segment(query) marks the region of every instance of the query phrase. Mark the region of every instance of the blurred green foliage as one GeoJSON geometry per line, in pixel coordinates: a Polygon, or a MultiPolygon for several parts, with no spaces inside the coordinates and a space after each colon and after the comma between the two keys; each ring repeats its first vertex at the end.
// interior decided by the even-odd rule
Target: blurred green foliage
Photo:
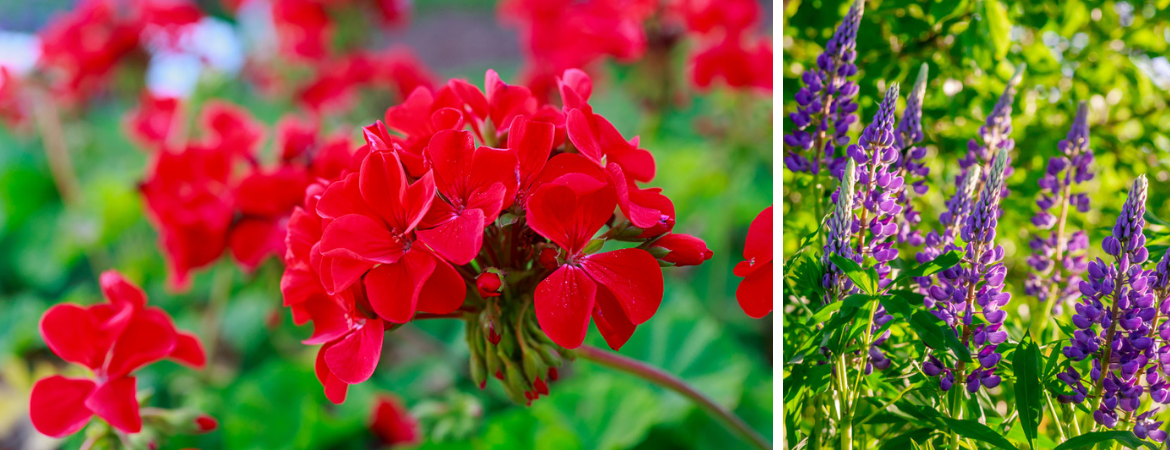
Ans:
{"type": "MultiPolygon", "coordinates": [[[[83,196],[75,207],[66,207],[59,197],[36,129],[0,129],[0,366],[0,441],[35,433],[23,416],[32,380],[68,368],[44,346],[36,326],[42,312],[60,302],[91,304],[101,301],[96,275],[107,268],[120,271],[147,291],[151,304],[167,309],[181,329],[193,331],[215,350],[215,359],[201,373],[164,361],[139,371],[139,386],[153,390],[152,406],[198,408],[218,419],[221,427],[208,435],[173,438],[165,448],[371,448],[376,440],[366,428],[377,392],[391,392],[403,398],[407,406],[426,414],[424,434],[432,439],[421,448],[460,449],[552,448],[593,449],[741,448],[744,444],[683,398],[624,374],[581,361],[561,371],[561,380],[550,385],[552,394],[527,407],[512,405],[495,379],[481,392],[469,378],[462,323],[431,321],[410,325],[389,334],[379,370],[369,382],[351,387],[347,403],[336,407],[327,401],[312,371],[317,347],[300,344],[310,330],[293,326],[279,291],[280,264],[272,259],[253,274],[242,274],[227,260],[197,273],[188,293],[167,292],[165,265],[137,191],[150,157],[126,138],[121,119],[137,98],[131,88],[64,116],[67,144],[83,196]],[[230,287],[231,297],[223,306],[209,301],[218,282],[230,287]]],[[[592,103],[628,137],[641,134],[643,147],[654,152],[660,169],[653,185],[663,187],[677,207],[677,230],[703,237],[716,256],[701,267],[667,270],[666,297],[657,316],[637,331],[621,353],[667,369],[733,409],[764,435],[772,434],[771,321],[747,319],[736,304],[733,265],[741,259],[747,227],[758,212],[771,204],[770,100],[723,92],[689,97],[685,104],[649,121],[622,85],[638,76],[635,70],[604,66],[592,103]],[[734,113],[739,118],[735,140],[698,133],[696,122],[722,120],[734,113]]],[[[269,127],[297,108],[287,99],[262,98],[237,81],[214,78],[203,79],[190,108],[215,97],[243,105],[269,127]]],[[[331,128],[371,123],[390,105],[388,98],[365,98],[349,113],[326,123],[331,128]]],[[[418,18],[445,8],[469,6],[493,21],[490,2],[446,1],[416,8],[418,18]]],[[[481,84],[485,67],[467,67],[445,74],[481,84]]],[[[517,61],[492,66],[507,80],[515,80],[517,61]]],[[[63,446],[76,449],[85,436],[73,436],[63,446]]],[[[592,330],[588,342],[604,346],[604,341],[592,330]]],[[[271,131],[265,152],[272,152],[271,131]]]]}

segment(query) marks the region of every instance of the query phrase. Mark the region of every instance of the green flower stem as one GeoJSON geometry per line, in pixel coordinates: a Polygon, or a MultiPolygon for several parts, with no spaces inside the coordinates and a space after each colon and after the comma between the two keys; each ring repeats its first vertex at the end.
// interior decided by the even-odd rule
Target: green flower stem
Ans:
{"type": "Polygon", "coordinates": [[[679,378],[647,364],[612,352],[587,345],[583,345],[577,349],[578,356],[610,368],[629,373],[661,387],[669,389],[690,399],[711,416],[719,421],[729,430],[756,448],[763,450],[771,450],[771,444],[734,413],[720,405],[679,378]]]}

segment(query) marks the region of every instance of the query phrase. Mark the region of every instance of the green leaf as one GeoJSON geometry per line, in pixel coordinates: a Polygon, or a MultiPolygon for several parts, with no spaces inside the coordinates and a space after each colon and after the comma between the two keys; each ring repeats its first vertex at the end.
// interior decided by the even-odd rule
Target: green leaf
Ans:
{"type": "Polygon", "coordinates": [[[835,254],[830,256],[830,261],[835,265],[857,286],[864,292],[871,295],[875,295],[878,291],[878,278],[875,271],[872,268],[864,269],[853,260],[835,254]]]}
{"type": "Polygon", "coordinates": [[[955,432],[964,437],[984,442],[1005,450],[1017,450],[1015,446],[1007,439],[992,429],[974,420],[959,420],[943,416],[939,417],[955,432]]]}
{"type": "Polygon", "coordinates": [[[1057,446],[1055,450],[1069,450],[1083,448],[1090,448],[1094,445],[1099,443],[1111,441],[1116,441],[1132,448],[1143,446],[1156,450],[1158,447],[1153,443],[1140,439],[1131,431],[1104,431],[1100,432],[1089,432],[1076,437],[1072,438],[1057,446]]]}
{"type": "Polygon", "coordinates": [[[941,349],[945,347],[945,339],[943,335],[943,331],[938,327],[938,319],[932,314],[926,311],[918,311],[912,315],[910,324],[923,342],[928,346],[935,349],[941,349]]]}
{"type": "Polygon", "coordinates": [[[1043,416],[1043,405],[1040,367],[1043,358],[1038,347],[1031,339],[1030,334],[1026,334],[1014,353],[1012,361],[1012,368],[1016,377],[1015,390],[1019,421],[1031,448],[1035,449],[1035,443],[1038,428],[1043,416]]]}
{"type": "Polygon", "coordinates": [[[908,320],[913,313],[914,308],[912,305],[923,305],[924,295],[905,290],[890,291],[889,295],[882,296],[879,300],[888,313],[903,320],[908,320]]]}
{"type": "Polygon", "coordinates": [[[894,281],[895,285],[900,283],[904,280],[932,275],[946,269],[954,266],[960,262],[962,258],[961,252],[954,250],[940,255],[933,260],[927,262],[905,271],[894,281]]]}
{"type": "Polygon", "coordinates": [[[949,326],[932,314],[924,310],[919,310],[913,314],[910,322],[911,326],[925,343],[932,348],[940,350],[944,348],[950,349],[955,357],[960,360],[968,363],[972,362],[969,350],[959,340],[949,326]]]}
{"type": "Polygon", "coordinates": [[[1004,5],[998,0],[984,0],[984,20],[986,20],[991,41],[994,47],[996,60],[1002,59],[1006,56],[1011,44],[1010,40],[1011,24],[1007,16],[1007,11],[1004,5]]]}

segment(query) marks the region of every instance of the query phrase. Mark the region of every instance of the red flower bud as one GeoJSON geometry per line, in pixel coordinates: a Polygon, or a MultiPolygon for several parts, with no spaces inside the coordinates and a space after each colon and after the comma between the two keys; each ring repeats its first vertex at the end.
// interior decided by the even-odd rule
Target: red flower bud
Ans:
{"type": "Polygon", "coordinates": [[[668,262],[680,267],[698,265],[711,258],[713,254],[707,247],[704,241],[696,237],[685,234],[670,234],[660,238],[651,245],[651,249],[662,248],[669,252],[659,258],[663,261],[668,262]]]}
{"type": "Polygon", "coordinates": [[[551,381],[557,381],[559,377],[559,373],[555,367],[550,367],[548,373],[548,379],[551,381]]]}
{"type": "Polygon", "coordinates": [[[546,247],[542,249],[539,255],[539,262],[543,268],[552,270],[558,268],[557,256],[557,252],[555,249],[546,247]]]}
{"type": "Polygon", "coordinates": [[[534,383],[534,387],[537,392],[542,395],[549,395],[549,390],[544,380],[538,377],[534,383]]]}
{"type": "Polygon", "coordinates": [[[477,276],[476,281],[476,287],[479,294],[482,298],[496,297],[499,296],[503,286],[503,281],[499,274],[493,271],[484,271],[477,276]]]}
{"type": "Polygon", "coordinates": [[[215,419],[210,416],[203,414],[195,419],[196,425],[199,433],[207,433],[213,431],[218,427],[218,423],[215,419]]]}

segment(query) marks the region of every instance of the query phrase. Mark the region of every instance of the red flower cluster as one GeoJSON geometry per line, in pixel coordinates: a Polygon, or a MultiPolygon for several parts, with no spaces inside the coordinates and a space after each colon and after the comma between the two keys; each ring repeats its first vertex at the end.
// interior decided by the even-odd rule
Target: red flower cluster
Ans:
{"type": "Polygon", "coordinates": [[[528,61],[525,71],[526,81],[538,98],[547,98],[557,90],[557,77],[567,69],[588,67],[601,58],[611,56],[623,61],[634,61],[643,57],[647,47],[647,37],[642,23],[655,12],[657,0],[507,0],[500,3],[499,14],[502,21],[511,23],[519,29],[522,45],[528,61]]]}
{"type": "MultiPolygon", "coordinates": [[[[392,26],[402,24],[408,20],[410,4],[408,0],[272,0],[272,18],[276,31],[281,53],[289,59],[321,62],[332,54],[332,43],[336,29],[332,16],[344,9],[375,9],[380,23],[371,25],[392,26]]],[[[234,10],[247,0],[224,0],[230,3],[228,8],[234,10]]]]}
{"type": "Polygon", "coordinates": [[[402,403],[400,399],[392,395],[384,394],[378,396],[375,400],[369,428],[383,445],[390,446],[408,446],[417,444],[421,442],[421,433],[418,422],[410,413],[402,403]]]}
{"type": "MultiPolygon", "coordinates": [[[[137,398],[136,378],[130,374],[143,366],[168,358],[199,369],[206,363],[201,343],[194,335],[176,330],[170,315],[156,307],[147,307],[145,294],[115,271],[108,271],[101,275],[101,287],[108,302],[87,307],[70,304],[59,304],[49,309],[42,318],[40,325],[41,334],[50,349],[61,358],[92,370],[93,378],[69,378],[58,375],[39,380],[32,389],[30,403],[30,416],[33,426],[42,433],[56,438],[80,431],[95,414],[122,432],[135,433],[141,431],[143,425],[137,398]]],[[[201,429],[214,426],[214,420],[203,420],[199,425],[201,429]]]]}
{"type": "Polygon", "coordinates": [[[58,93],[68,98],[86,95],[106,80],[117,65],[143,46],[144,42],[157,36],[168,42],[175,42],[186,26],[198,22],[204,15],[193,2],[178,0],[82,0],[66,14],[51,21],[40,33],[42,48],[41,62],[53,76],[58,93]]]}
{"type": "Polygon", "coordinates": [[[737,298],[740,305],[747,315],[754,318],[762,318],[773,311],[773,212],[771,206],[761,212],[751,224],[746,238],[744,254],[745,261],[741,261],[734,269],[734,275],[744,278],[737,290],[737,298]]]}
{"type": "MultiPolygon", "coordinates": [[[[318,355],[317,373],[331,401],[343,402],[347,386],[370,378],[380,358],[384,330],[416,319],[419,312],[434,315],[489,314],[491,343],[499,343],[496,325],[521,333],[529,297],[540,328],[554,344],[571,349],[582,344],[591,317],[611,347],[620,348],[638,325],[652,317],[663,297],[663,280],[659,262],[647,249],[657,240],[677,258],[669,263],[698,264],[711,254],[698,238],[670,234],[674,224],[673,204],[656,189],[641,189],[637,183],[651,180],[655,171],[654,158],[634,140],[627,140],[587,103],[592,88],[590,79],[580,70],[568,70],[559,81],[564,108],[538,105],[528,88],[504,84],[492,70],[487,73],[484,92],[464,80],[452,80],[435,92],[420,86],[400,105],[387,109],[386,120],[364,128],[366,145],[356,153],[361,165],[331,182],[309,187],[304,208],[296,208],[290,221],[282,291],[297,324],[314,321],[314,334],[306,343],[324,343],[318,355]],[[608,240],[635,241],[639,246],[600,253],[608,240]],[[519,310],[516,320],[498,323],[503,310],[519,310]]],[[[551,367],[534,371],[522,389],[531,398],[548,391],[542,378],[551,367]]]]}
{"type": "Polygon", "coordinates": [[[158,107],[148,113],[138,112],[141,119],[134,128],[149,130],[139,136],[154,143],[157,149],[149,176],[140,186],[170,268],[172,288],[183,289],[187,286],[189,271],[209,265],[228,249],[236,261],[248,270],[255,269],[268,255],[284,255],[286,224],[294,207],[303,203],[305,188],[317,178],[334,178],[348,165],[352,150],[345,136],[320,138],[316,125],[288,118],[278,125],[277,141],[279,160],[275,166],[267,167],[258,161],[258,150],[264,140],[264,127],[241,109],[226,103],[209,102],[201,115],[202,139],[187,142],[181,149],[171,149],[166,141],[168,134],[152,124],[169,122],[174,108],[158,107]]]}
{"type": "Polygon", "coordinates": [[[730,88],[741,89],[757,88],[771,91],[773,79],[772,70],[773,51],[770,37],[757,32],[761,22],[762,6],[757,0],[679,0],[677,7],[683,18],[687,28],[697,39],[699,49],[692,57],[692,82],[701,89],[709,88],[715,81],[722,79],[730,88]]]}
{"type": "Polygon", "coordinates": [[[398,98],[404,98],[419,87],[432,88],[435,77],[408,47],[396,47],[384,52],[371,52],[357,51],[339,57],[334,61],[321,64],[329,69],[319,71],[297,94],[297,100],[314,112],[343,111],[349,107],[357,90],[363,87],[381,88],[395,92],[398,98]]]}

